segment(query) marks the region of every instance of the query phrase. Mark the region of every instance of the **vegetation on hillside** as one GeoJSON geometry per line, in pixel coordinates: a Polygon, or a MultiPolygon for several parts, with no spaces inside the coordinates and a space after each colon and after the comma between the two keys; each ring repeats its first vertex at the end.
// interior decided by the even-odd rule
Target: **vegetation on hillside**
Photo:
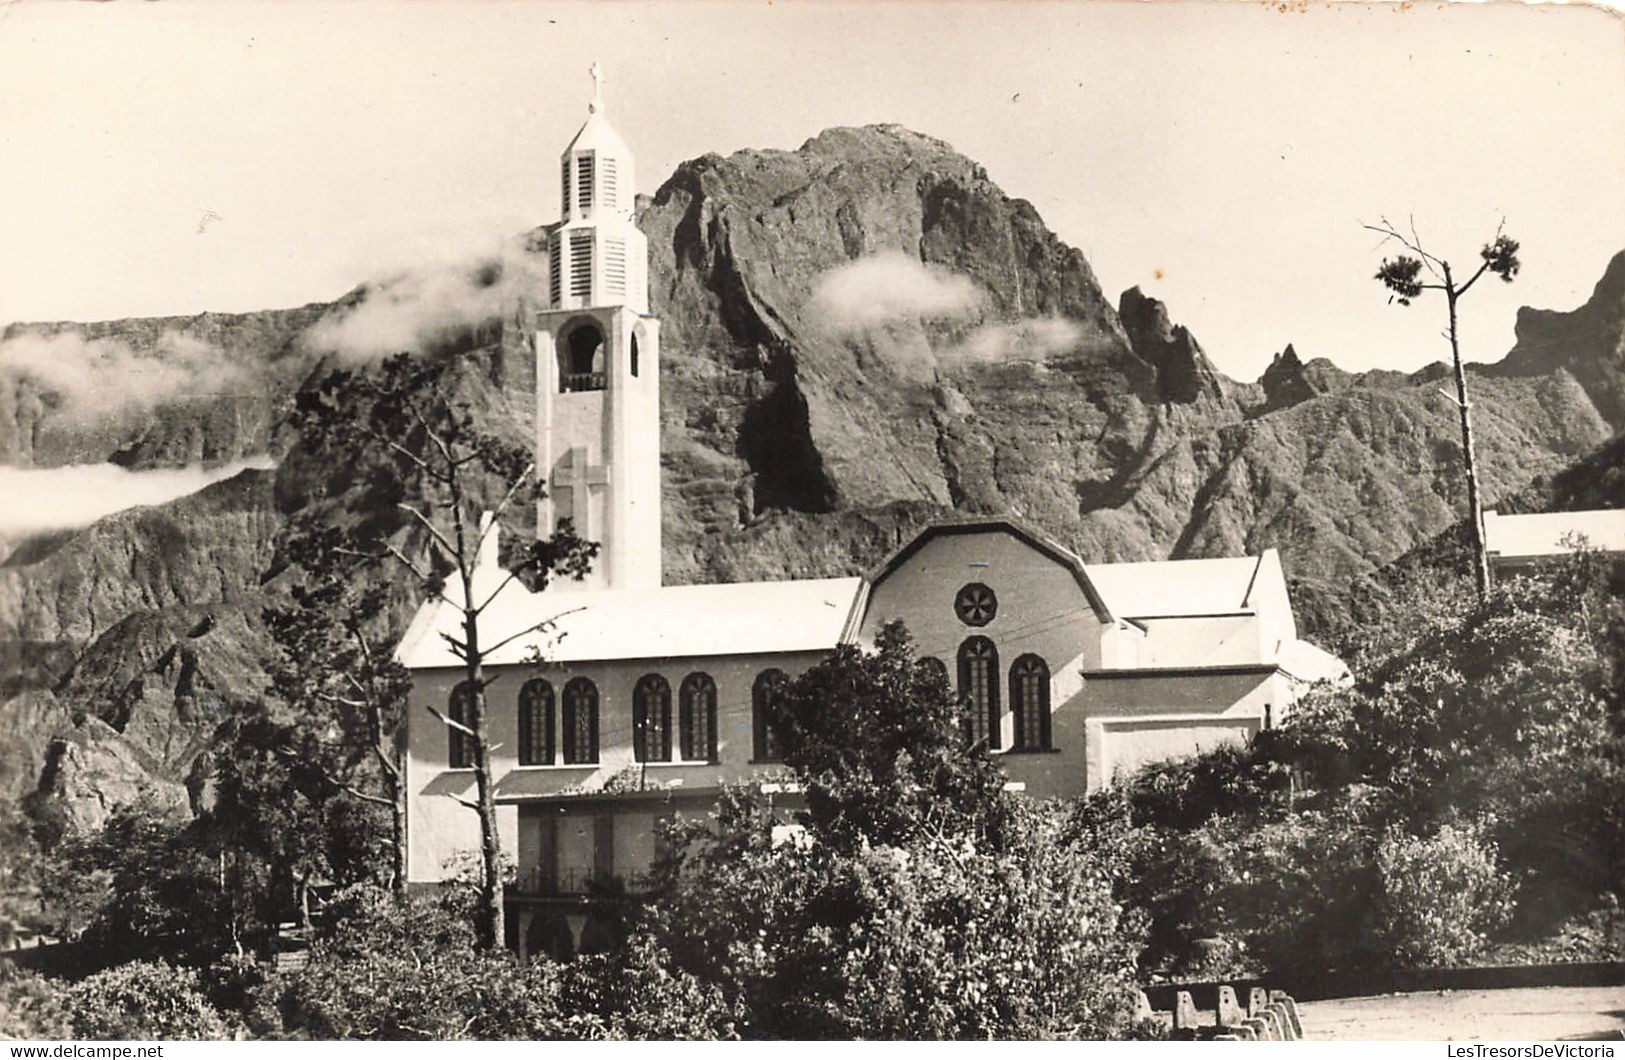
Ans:
{"type": "Polygon", "coordinates": [[[1096,812],[1124,815],[1134,870],[1121,896],[1152,915],[1151,943],[1142,965],[1147,972],[1184,976],[1266,971],[1309,976],[1361,968],[1450,965],[1483,960],[1621,957],[1619,902],[1625,895],[1625,667],[1625,606],[1609,566],[1582,552],[1532,577],[1501,582],[1481,604],[1463,592],[1463,579],[1444,592],[1433,579],[1417,579],[1407,608],[1364,639],[1353,687],[1316,692],[1283,729],[1263,734],[1252,745],[1149,768],[1096,801],[1096,812]]]}

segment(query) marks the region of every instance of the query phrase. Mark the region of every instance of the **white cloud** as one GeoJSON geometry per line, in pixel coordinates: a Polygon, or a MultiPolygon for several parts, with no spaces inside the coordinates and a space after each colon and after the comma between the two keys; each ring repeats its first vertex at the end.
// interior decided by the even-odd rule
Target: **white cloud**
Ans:
{"type": "Polygon", "coordinates": [[[164,332],[151,350],[137,350],[119,339],[88,339],[78,331],[66,330],[52,334],[24,331],[0,341],[0,384],[15,386],[22,380],[59,399],[62,415],[84,420],[128,409],[147,409],[169,400],[235,391],[249,383],[249,374],[221,351],[200,339],[175,331],[164,332]]]}
{"type": "Polygon", "coordinates": [[[973,318],[981,309],[984,294],[970,278],[935,265],[929,265],[896,251],[864,257],[825,271],[816,278],[804,314],[810,323],[835,336],[846,336],[901,321],[922,320],[954,321],[973,318]]]}
{"type": "Polygon", "coordinates": [[[0,507],[0,539],[18,539],[46,532],[82,527],[108,515],[138,506],[161,504],[196,492],[213,483],[227,479],[248,468],[269,469],[276,465],[268,456],[260,456],[206,470],[201,467],[132,471],[112,464],[72,465],[54,468],[24,468],[0,466],[0,496],[6,499],[0,507]]]}
{"type": "Polygon", "coordinates": [[[1076,348],[1082,336],[1082,330],[1075,322],[1059,317],[1027,318],[1011,323],[989,323],[977,328],[960,343],[952,347],[935,351],[939,362],[944,364],[974,362],[999,363],[1014,361],[1041,362],[1076,348]]]}
{"type": "Polygon", "coordinates": [[[515,310],[522,296],[543,290],[547,274],[540,258],[525,251],[520,243],[509,241],[482,253],[470,253],[436,264],[401,270],[368,283],[359,304],[334,308],[308,331],[302,340],[307,348],[319,352],[334,352],[350,360],[370,360],[402,352],[421,353],[457,330],[493,321],[515,310]]]}

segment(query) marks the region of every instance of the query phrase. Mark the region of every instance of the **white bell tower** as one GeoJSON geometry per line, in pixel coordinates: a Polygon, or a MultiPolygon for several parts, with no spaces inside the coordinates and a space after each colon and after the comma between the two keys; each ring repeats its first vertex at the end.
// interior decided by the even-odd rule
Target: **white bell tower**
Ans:
{"type": "Polygon", "coordinates": [[[634,224],[634,159],[604,115],[600,67],[592,65],[594,92],[588,118],[561,156],[562,218],[548,229],[548,287],[535,323],[537,370],[537,469],[545,478],[548,495],[539,505],[538,528],[544,534],[568,518],[581,538],[601,543],[600,553],[586,581],[559,580],[549,591],[589,588],[656,588],[662,583],[658,323],[648,312],[646,241],[634,224]]]}

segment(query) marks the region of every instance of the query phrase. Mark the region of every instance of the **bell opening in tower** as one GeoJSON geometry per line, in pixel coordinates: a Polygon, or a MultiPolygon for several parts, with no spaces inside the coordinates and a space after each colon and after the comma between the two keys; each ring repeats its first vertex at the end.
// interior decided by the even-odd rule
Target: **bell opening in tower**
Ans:
{"type": "Polygon", "coordinates": [[[606,385],[605,354],[605,340],[603,332],[594,321],[581,321],[570,328],[559,350],[559,370],[560,392],[569,392],[603,390],[606,385]]]}

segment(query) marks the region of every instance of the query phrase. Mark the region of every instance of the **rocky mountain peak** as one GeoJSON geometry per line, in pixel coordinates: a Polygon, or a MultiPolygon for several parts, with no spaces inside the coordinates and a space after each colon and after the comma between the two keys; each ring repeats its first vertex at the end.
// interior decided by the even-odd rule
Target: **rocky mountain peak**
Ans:
{"type": "Polygon", "coordinates": [[[1204,397],[1222,399],[1226,388],[1200,345],[1186,327],[1172,323],[1164,303],[1145,294],[1136,286],[1123,292],[1119,299],[1118,314],[1135,354],[1155,370],[1158,396],[1164,402],[1194,402],[1204,397]]]}
{"type": "Polygon", "coordinates": [[[1536,377],[1564,367],[1578,380],[1615,431],[1625,430],[1625,250],[1611,259],[1587,302],[1570,312],[1523,307],[1518,312],[1515,327],[1516,344],[1503,361],[1488,370],[1495,374],[1536,377]]]}

